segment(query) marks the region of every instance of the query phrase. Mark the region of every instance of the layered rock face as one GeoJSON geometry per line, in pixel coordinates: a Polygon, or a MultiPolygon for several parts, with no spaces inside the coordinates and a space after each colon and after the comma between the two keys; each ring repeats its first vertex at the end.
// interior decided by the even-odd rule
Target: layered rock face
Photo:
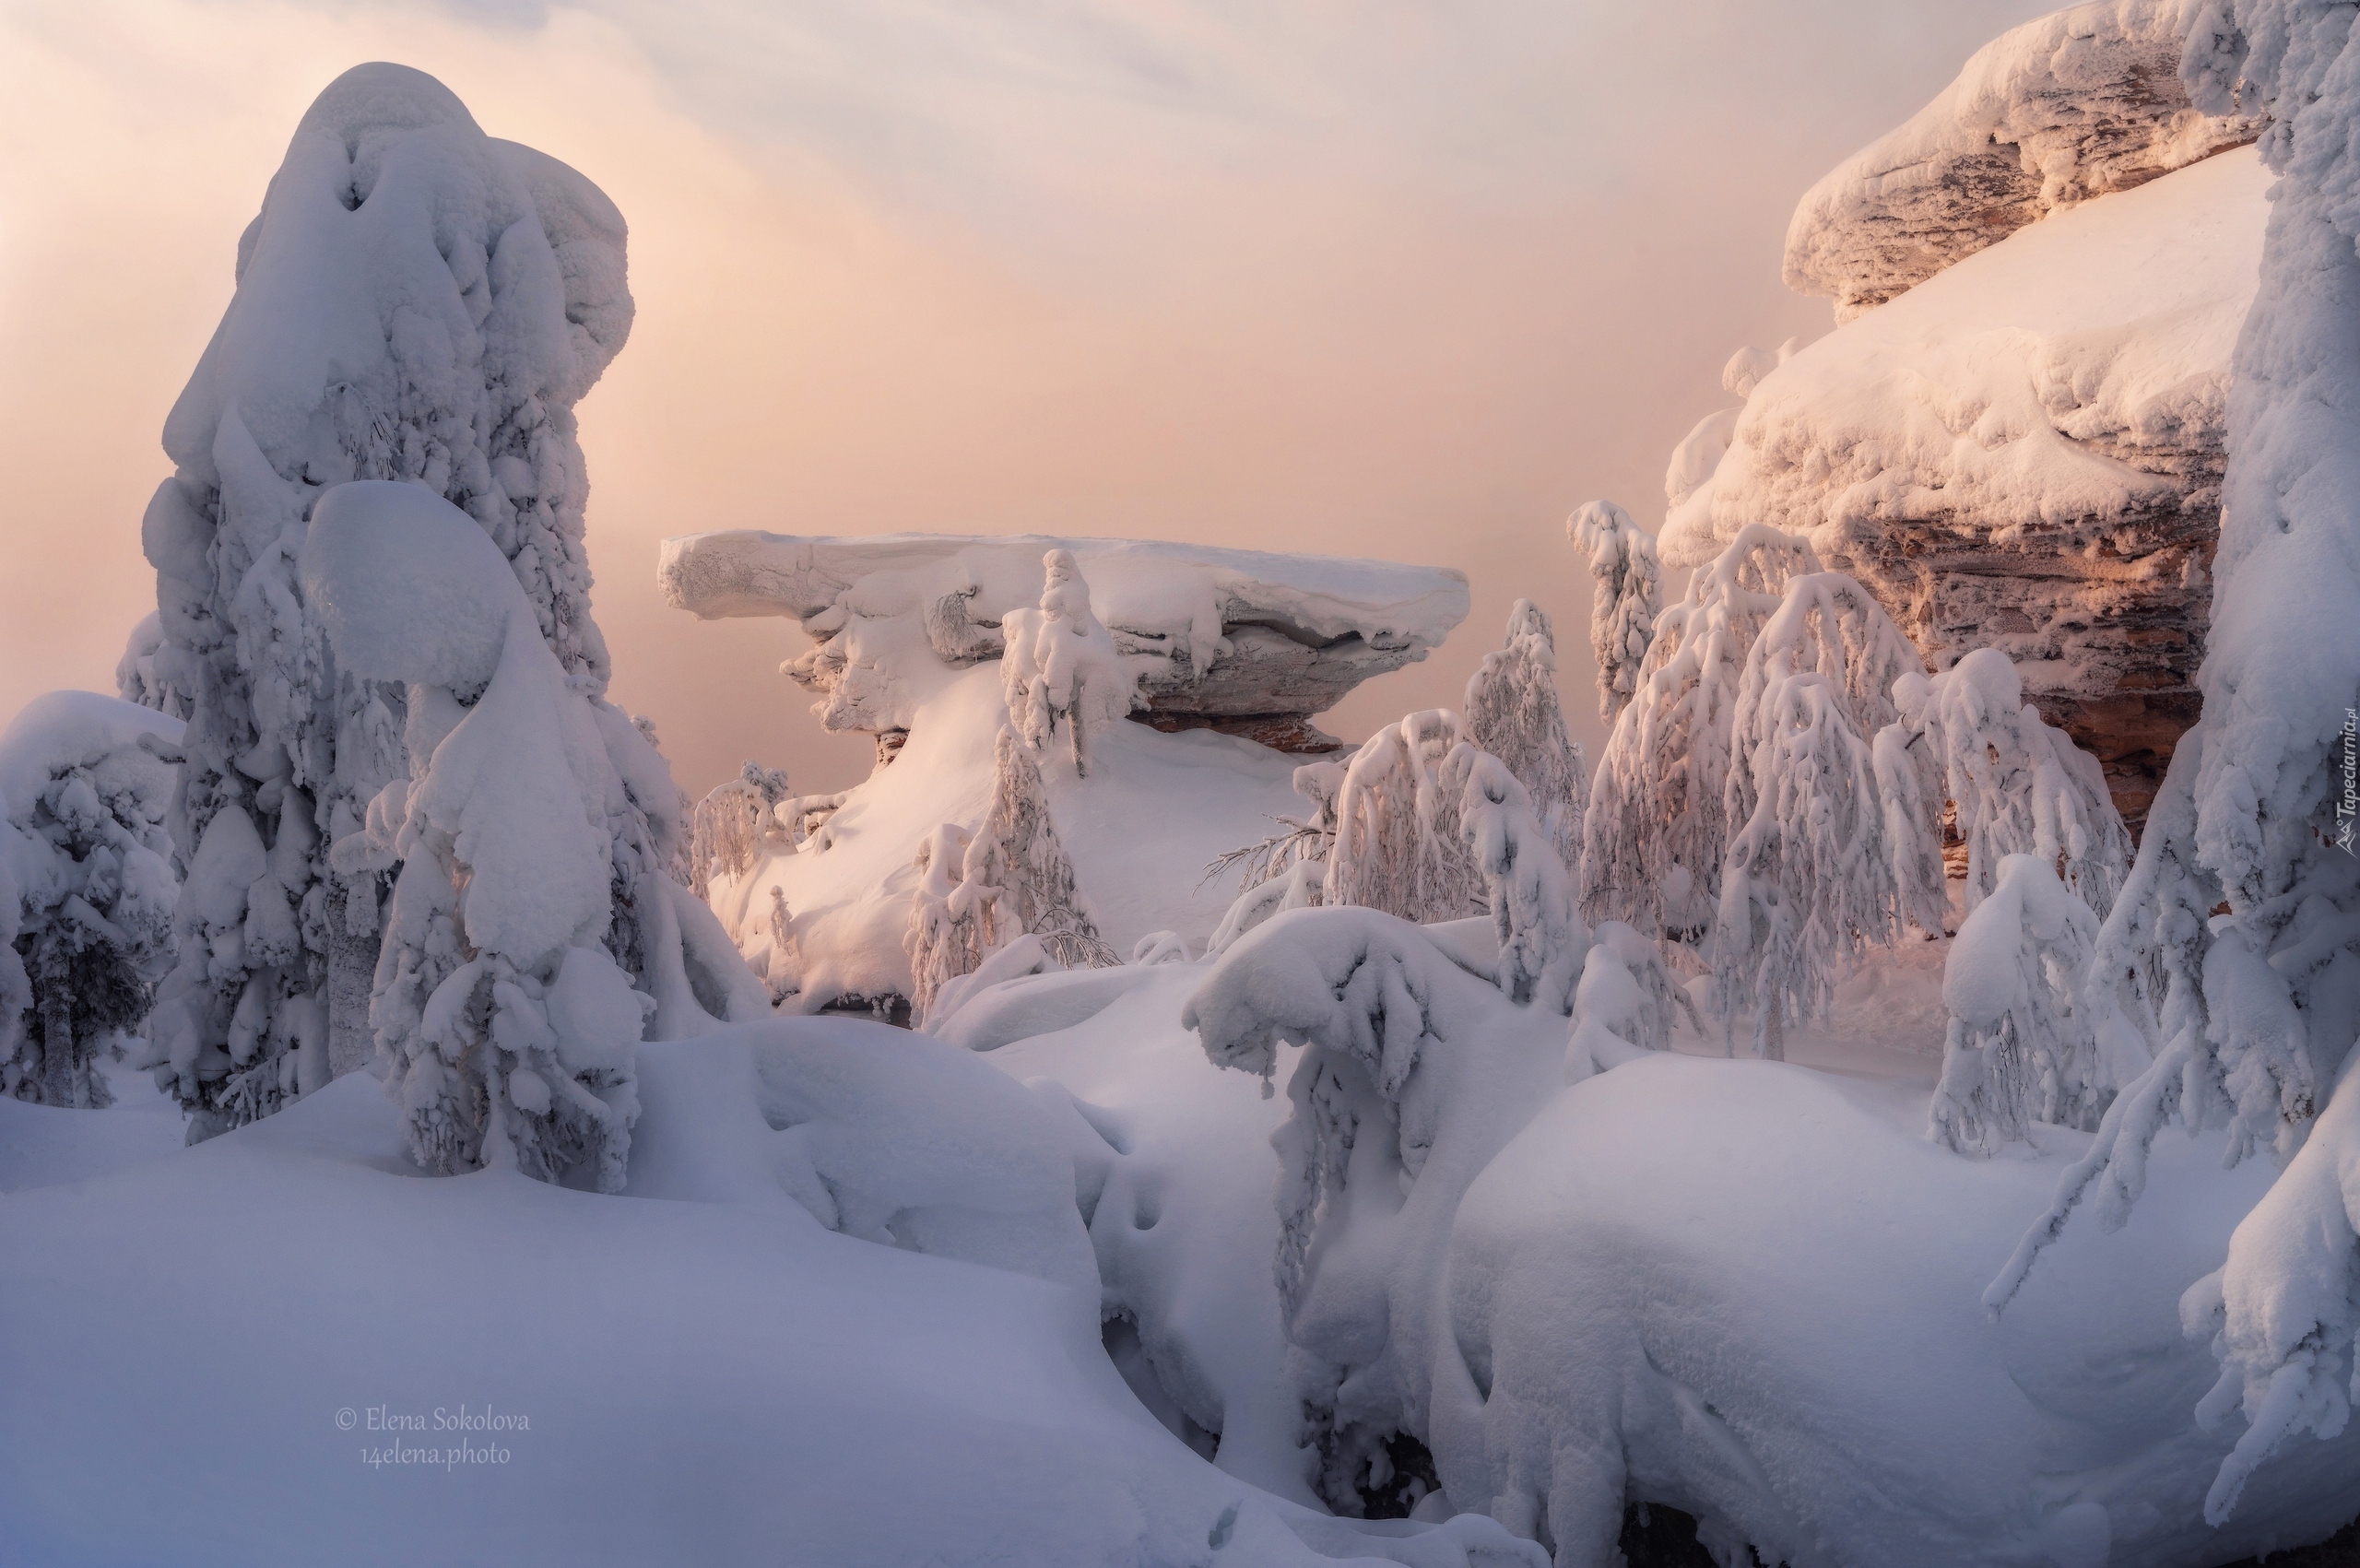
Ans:
{"type": "Polygon", "coordinates": [[[2108,3],[2059,13],[2002,37],[1920,115],[1835,171],[1806,196],[1788,236],[1788,281],[1836,298],[1841,326],[1827,337],[1728,383],[1747,401],[1699,427],[1673,460],[1662,549],[1667,564],[1701,564],[1748,522],[1766,522],[1809,537],[1825,563],[1869,584],[1938,670],[1976,646],[1998,646],[2020,665],[2028,699],[2104,763],[2118,808],[2136,831],[2178,737],[2194,720],[2218,521],[2230,355],[2256,289],[2269,180],[2250,149],[2252,122],[2197,115],[2177,88],[2177,7],[2108,3]]]}
{"type": "Polygon", "coordinates": [[[1002,654],[1001,616],[1039,600],[1047,549],[1069,549],[1092,589],[1092,606],[1139,680],[1148,705],[1132,716],[1162,730],[1210,728],[1298,753],[1335,749],[1310,723],[1363,680],[1424,657],[1468,612],[1467,579],[1452,570],[1126,540],[907,535],[844,538],[793,536],[745,530],[667,540],[658,572],[669,603],[704,618],[786,615],[798,620],[816,646],[782,668],[819,699],[814,707],[827,727],[879,734],[881,761],[896,749],[916,707],[949,673],[1002,654]]]}
{"type": "Polygon", "coordinates": [[[2182,6],[2155,0],[2104,0],[2052,14],[2008,32],[1975,54],[1951,86],[1909,121],[1847,159],[1806,194],[1790,225],[1784,263],[1786,282],[1799,292],[1834,296],[1839,321],[1848,320],[2054,211],[2119,192],[2257,137],[2259,118],[2204,115],[2191,105],[2180,78],[2182,6]]]}

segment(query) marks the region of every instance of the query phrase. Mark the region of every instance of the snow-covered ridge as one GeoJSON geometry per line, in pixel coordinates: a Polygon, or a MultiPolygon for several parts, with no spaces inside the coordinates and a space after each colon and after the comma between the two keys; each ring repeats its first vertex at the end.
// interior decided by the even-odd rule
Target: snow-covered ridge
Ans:
{"type": "Polygon", "coordinates": [[[1333,705],[1358,682],[1425,657],[1468,613],[1467,578],[1456,570],[1323,556],[1280,554],[1166,542],[1023,536],[890,535],[867,537],[797,536],[739,529],[666,540],[658,575],[669,603],[703,618],[795,617],[819,645],[787,671],[820,697],[829,727],[885,733],[907,728],[915,708],[950,669],[1000,655],[1002,617],[1040,601],[1047,550],[1069,550],[1091,584],[1093,609],[1139,671],[1151,720],[1163,727],[1217,726],[1297,749],[1319,745],[1302,722],[1333,705]]]}
{"type": "Polygon", "coordinates": [[[1954,81],[1915,116],[1844,161],[1804,195],[1789,226],[1784,267],[1786,282],[1800,292],[1835,296],[1839,322],[1877,306],[2029,223],[2080,202],[2134,186],[2255,138],[2261,120],[2240,114],[2208,115],[2192,105],[2178,75],[2186,31],[2185,0],[2097,0],[2021,25],[1976,53],[1954,81]]]}

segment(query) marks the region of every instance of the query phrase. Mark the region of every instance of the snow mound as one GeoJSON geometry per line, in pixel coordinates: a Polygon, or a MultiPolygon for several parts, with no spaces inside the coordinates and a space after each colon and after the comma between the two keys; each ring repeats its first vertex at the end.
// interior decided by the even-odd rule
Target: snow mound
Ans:
{"type": "Polygon", "coordinates": [[[1284,1568],[1384,1561],[1427,1568],[1541,1568],[1541,1555],[1487,1520],[1360,1527],[1266,1494],[1203,1462],[1157,1425],[1107,1361],[1067,1153],[1033,1097],[959,1052],[875,1025],[787,1020],[645,1049],[631,1196],[599,1197],[491,1171],[440,1181],[410,1174],[395,1111],[363,1078],[341,1079],[263,1121],[175,1154],[90,1181],[18,1193],[0,1208],[0,1284],[14,1330],[0,1356],[11,1418],[0,1433],[0,1504],[9,1561],[214,1564],[485,1561],[591,1564],[820,1562],[878,1568],[918,1562],[1231,1562],[1284,1568]],[[805,1166],[881,1214],[898,1246],[829,1232],[790,1189],[805,1166]],[[293,1503],[264,1510],[221,1478],[224,1452],[271,1474],[293,1503]],[[92,1397],[92,1368],[139,1400],[92,1397]],[[274,1303],[267,1332],[255,1332],[255,1301],[274,1303]]]}
{"type": "Polygon", "coordinates": [[[1469,1187],[1450,1235],[1446,1326],[1434,1336],[1434,1382],[1462,1396],[1437,1405],[1432,1448],[1449,1499],[1554,1545],[1560,1562],[1610,1561],[1627,1494],[1697,1515],[1707,1544],[1802,1568],[1866,1562],[2203,1565],[2325,1537],[2350,1515],[2360,1433],[2307,1444],[2254,1480],[2255,1495],[2224,1530],[2207,1528],[2201,1513],[2206,1484],[2231,1440],[2198,1430],[2189,1412],[2214,1373],[2208,1355],[2181,1333],[2177,1302],[2269,1181],[2266,1172],[2220,1173],[2218,1138],[2158,1147],[2149,1203],[2118,1235],[2069,1238],[2000,1325],[1988,1321],[1976,1300],[1984,1277],[2084,1136],[2048,1127],[2013,1158],[1966,1161],[1922,1138],[1923,1091],[1768,1063],[1708,1061],[1658,1052],[1572,1087],[1543,1109],[1469,1187]]]}
{"type": "Polygon", "coordinates": [[[791,616],[820,645],[786,668],[821,700],[818,709],[829,727],[884,733],[909,728],[916,712],[962,666],[1001,656],[1003,618],[1041,603],[1047,551],[1068,551],[1091,587],[1091,606],[1146,696],[1150,722],[1168,727],[1222,726],[1304,750],[1329,747],[1307,725],[1361,681],[1425,657],[1467,614],[1468,582],[1457,571],[1322,556],[1277,554],[1163,542],[1021,536],[894,535],[856,538],[804,537],[742,529],[666,540],[658,577],[670,604],[703,618],[791,616]]]}
{"type": "Polygon", "coordinates": [[[2260,116],[2206,113],[2192,105],[2178,71],[2188,25],[2184,0],[2096,0],[2018,27],[1976,52],[1951,84],[1920,112],[1833,170],[1802,198],[1788,230],[1784,267],[1787,284],[1800,292],[1835,296],[1838,321],[1848,321],[2047,215],[2106,194],[2124,191],[2256,137],[2260,116]]]}

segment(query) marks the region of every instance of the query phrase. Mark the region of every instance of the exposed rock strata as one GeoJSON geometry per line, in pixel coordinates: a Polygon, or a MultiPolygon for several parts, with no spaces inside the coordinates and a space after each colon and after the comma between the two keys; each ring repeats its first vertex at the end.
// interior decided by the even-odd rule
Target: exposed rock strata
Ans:
{"type": "Polygon", "coordinates": [[[792,616],[815,641],[811,651],[782,667],[817,698],[816,710],[829,727],[891,735],[907,728],[915,706],[945,674],[1001,654],[1000,617],[1039,598],[1046,549],[1071,549],[1092,589],[1093,607],[1139,677],[1148,707],[1134,716],[1160,729],[1212,728],[1291,751],[1331,750],[1337,743],[1309,723],[1364,679],[1422,658],[1466,614],[1466,579],[1452,570],[1126,540],[902,535],[865,538],[797,537],[748,530],[667,540],[658,574],[670,603],[706,619],[754,615],[792,616]]]}
{"type": "Polygon", "coordinates": [[[1791,222],[1785,256],[1785,281],[1799,292],[1835,296],[1838,321],[1849,320],[2054,211],[2140,184],[2256,137],[2259,119],[2203,114],[2191,105],[2179,77],[2182,6],[2174,0],[2100,0],[2026,23],[1976,52],[1950,87],[1906,123],[1847,159],[1806,194],[1791,222]]]}
{"type": "Polygon", "coordinates": [[[2023,229],[1792,355],[1753,386],[1710,479],[1675,508],[1660,541],[1667,564],[1698,564],[1748,522],[1764,521],[1808,536],[1825,562],[1869,584],[1937,668],[1979,644],[2000,647],[2022,666],[2027,696],[2105,764],[2118,808],[2137,827],[2178,737],[2194,719],[2218,517],[2230,355],[2256,289],[2268,177],[2249,149],[2224,154],[2023,229]]]}

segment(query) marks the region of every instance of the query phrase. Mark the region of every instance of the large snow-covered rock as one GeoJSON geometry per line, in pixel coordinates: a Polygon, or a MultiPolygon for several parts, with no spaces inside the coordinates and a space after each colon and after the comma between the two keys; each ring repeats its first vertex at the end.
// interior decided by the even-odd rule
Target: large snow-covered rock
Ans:
{"type": "Polygon", "coordinates": [[[1692,565],[1711,558],[1747,523],[1765,522],[1806,536],[1826,563],[1868,584],[1938,669],[1976,646],[1996,645],[2018,664],[2029,700],[2102,761],[2125,819],[2141,820],[2177,737],[2194,720],[2218,519],[2230,355],[2256,289],[2269,179],[2250,150],[2236,150],[2024,228],[1794,354],[1753,385],[1710,478],[1673,510],[1661,539],[1666,562],[1692,565]]]}
{"type": "Polygon", "coordinates": [[[2055,210],[2123,190],[2255,138],[2260,120],[2241,114],[2207,114],[2192,105],[2178,76],[2185,30],[2183,0],[2097,0],[2021,25],[1976,53],[1953,82],[1911,119],[1847,159],[1805,195],[1789,226],[1785,280],[1800,292],[1835,296],[1838,320],[1849,320],[2055,210]]]}
{"type": "Polygon", "coordinates": [[[1041,600],[1047,550],[1069,550],[1091,586],[1093,609],[1140,680],[1144,721],[1162,729],[1212,727],[1292,751],[1333,749],[1308,723],[1363,680],[1423,658],[1468,612],[1467,579],[1457,571],[1331,557],[1286,555],[1173,543],[1028,536],[996,537],[936,535],[811,538],[742,529],[666,540],[658,577],[671,604],[705,619],[782,615],[797,619],[818,645],[786,670],[816,696],[827,727],[890,735],[908,728],[916,708],[953,670],[1002,654],[1001,618],[1041,600]]]}

